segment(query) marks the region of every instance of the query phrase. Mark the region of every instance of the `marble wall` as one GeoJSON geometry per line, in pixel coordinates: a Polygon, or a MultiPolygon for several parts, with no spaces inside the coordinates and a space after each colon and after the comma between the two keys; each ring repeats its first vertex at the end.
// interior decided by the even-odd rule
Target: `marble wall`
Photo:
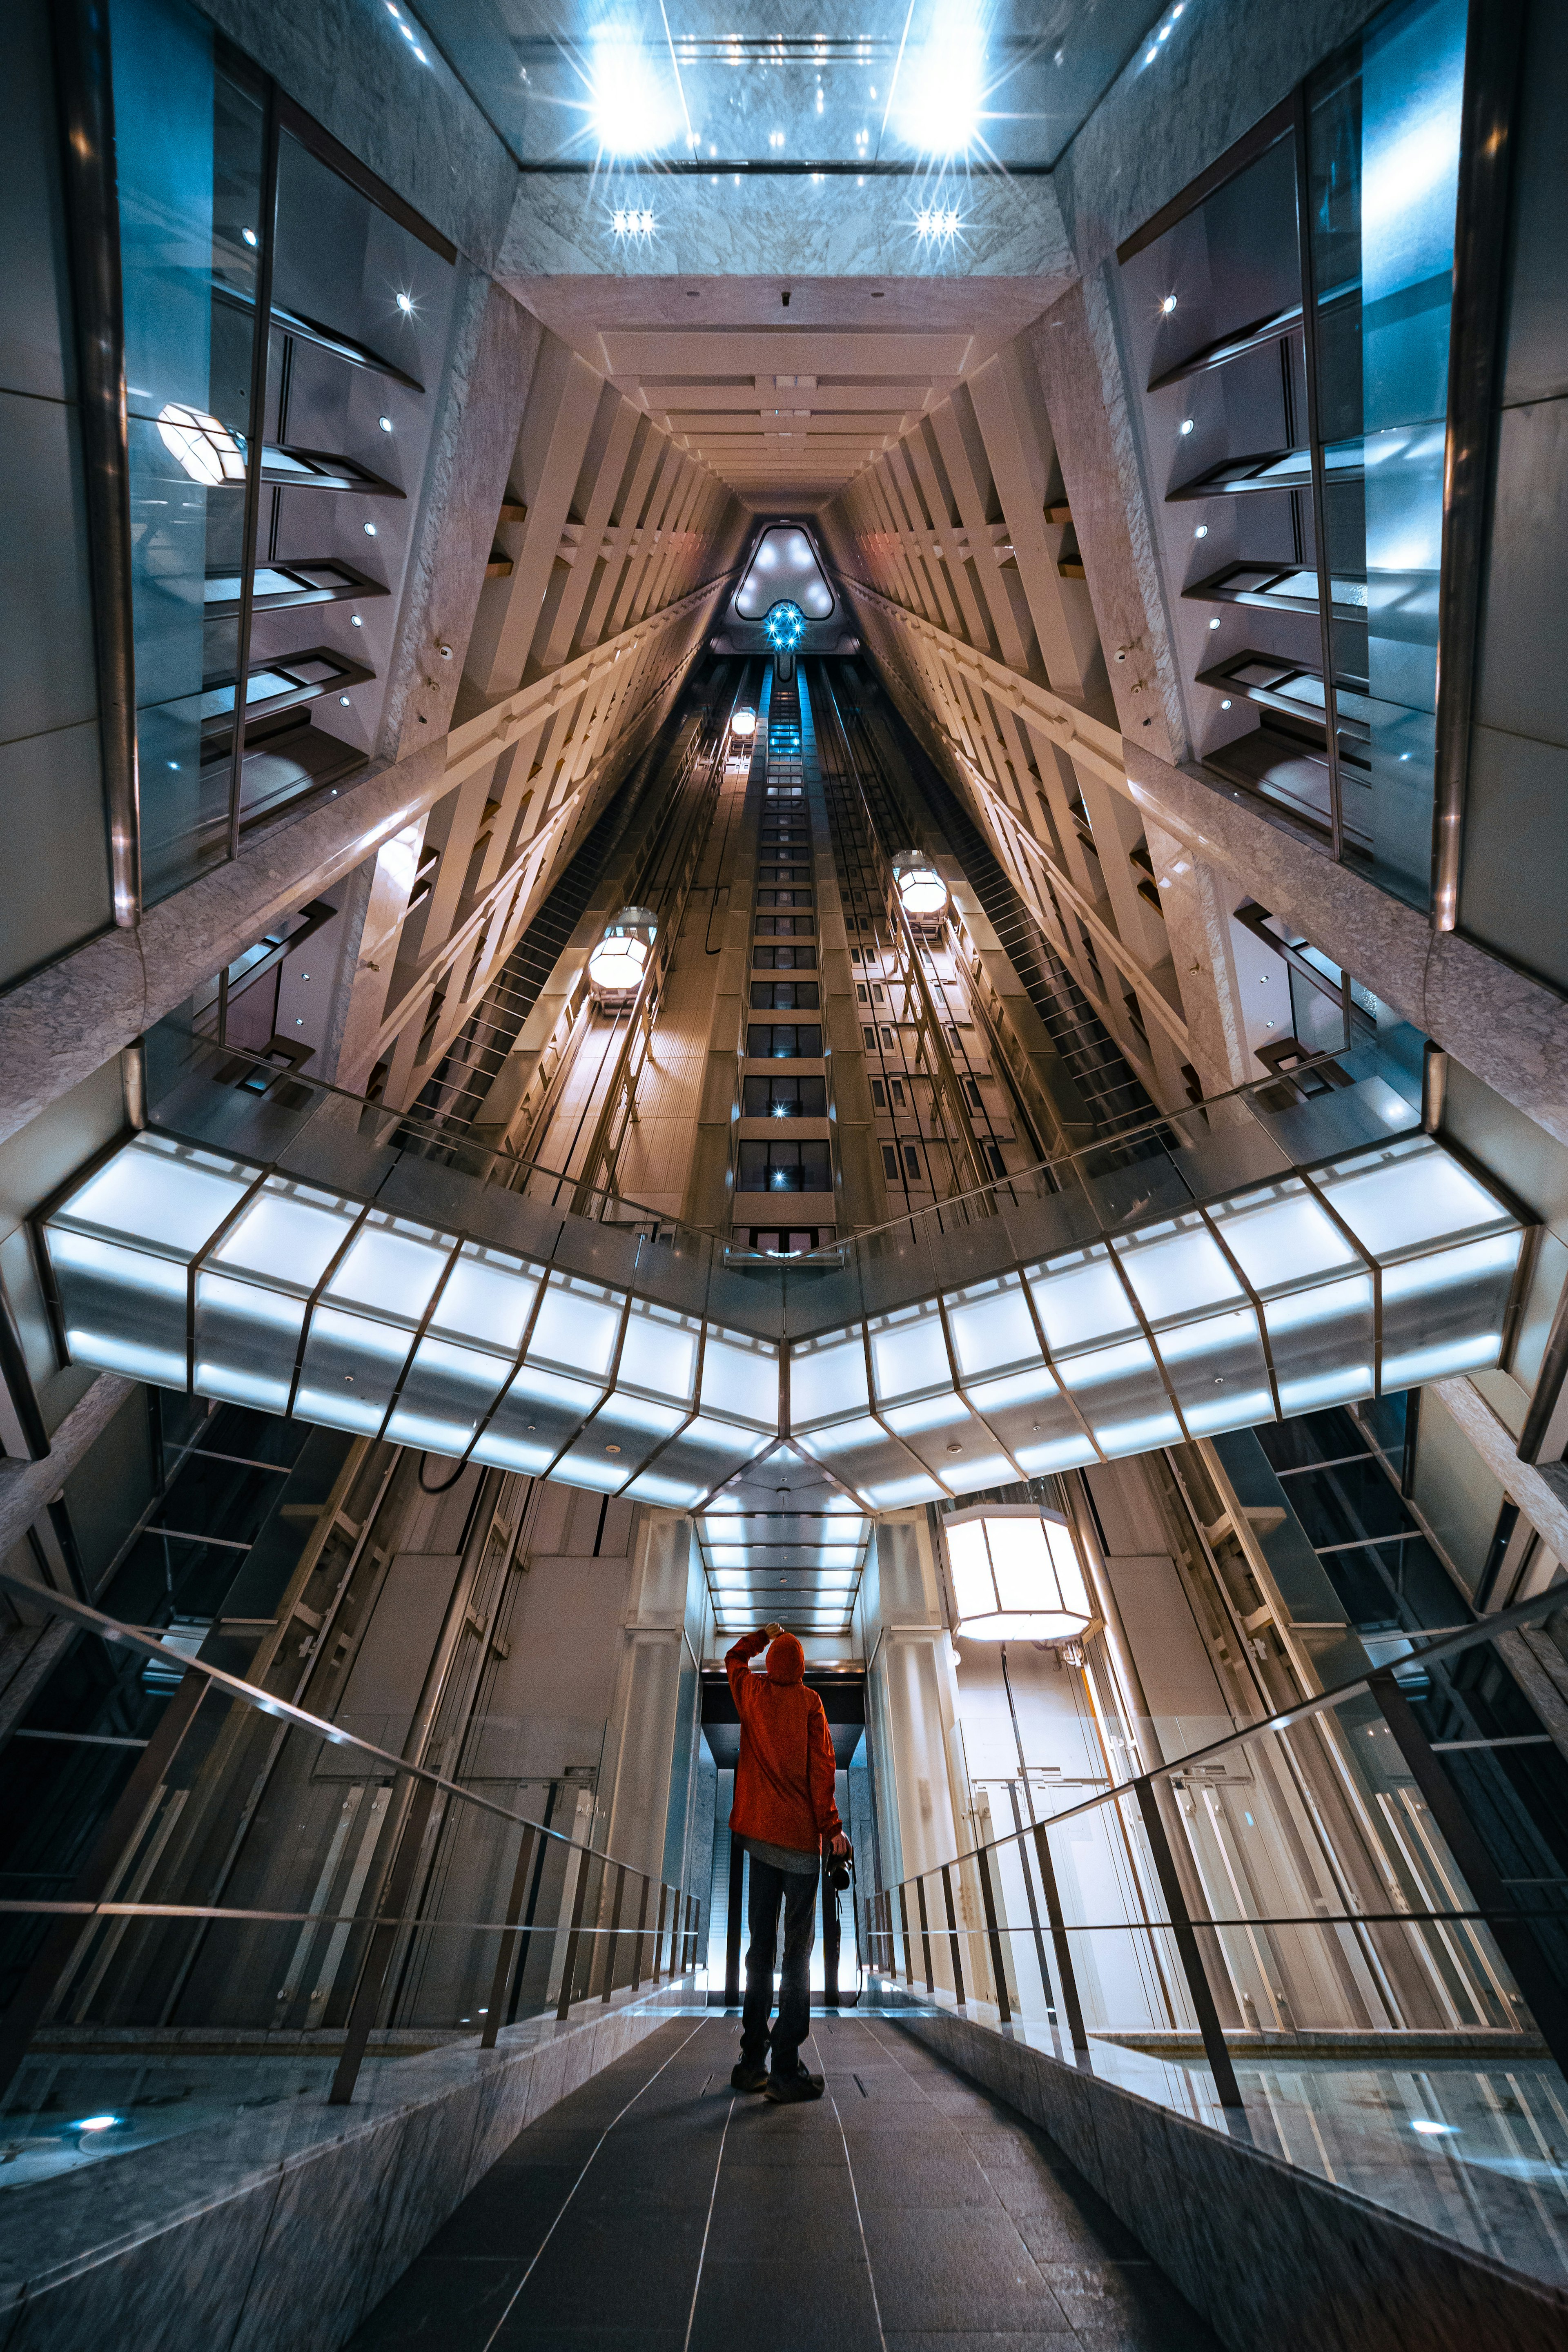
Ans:
{"type": "Polygon", "coordinates": [[[177,2136],[139,2153],[7,2193],[4,2202],[5,2248],[0,2253],[0,2352],[76,2352],[99,2342],[133,2347],[141,2352],[328,2352],[342,2344],[523,2127],[634,2047],[691,1996],[688,1979],[650,1996],[580,2003],[568,2022],[539,2019],[504,2031],[490,2055],[468,2042],[412,2057],[368,2062],[349,2108],[284,2102],[245,2115],[234,2127],[177,2136]]]}

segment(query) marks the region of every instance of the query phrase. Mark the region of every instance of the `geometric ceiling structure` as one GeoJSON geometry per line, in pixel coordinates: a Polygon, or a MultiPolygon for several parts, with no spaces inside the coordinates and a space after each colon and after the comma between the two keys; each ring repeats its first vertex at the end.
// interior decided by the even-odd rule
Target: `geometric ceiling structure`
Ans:
{"type": "Polygon", "coordinates": [[[692,1230],[672,1250],[475,1182],[461,1202],[467,1231],[428,1220],[419,1164],[373,1201],[226,1150],[144,1130],[74,1184],[40,1219],[58,1338],[68,1360],[175,1389],[704,1517],[709,1543],[725,1486],[784,1444],[861,1513],[895,1510],[1276,1420],[1497,1363],[1526,1231],[1506,1203],[1430,1136],[1417,1130],[1220,1190],[1107,1230],[1087,1187],[1033,1196],[1010,1179],[981,1235],[924,1230],[904,1258],[846,1247],[820,1264],[736,1268],[713,1237],[692,1230]]]}

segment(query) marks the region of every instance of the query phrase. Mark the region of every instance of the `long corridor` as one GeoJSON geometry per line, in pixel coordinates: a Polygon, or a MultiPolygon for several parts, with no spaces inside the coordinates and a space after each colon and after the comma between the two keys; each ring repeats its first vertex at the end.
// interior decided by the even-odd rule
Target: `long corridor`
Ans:
{"type": "Polygon", "coordinates": [[[733,2017],[678,2017],[521,2134],[363,2325],[349,2352],[1217,2352],[1217,2340],[1045,2134],[931,2056],[884,2018],[818,2017],[802,2055],[826,2081],[821,2103],[784,2109],[729,2088],[739,2038],[733,2017]]]}

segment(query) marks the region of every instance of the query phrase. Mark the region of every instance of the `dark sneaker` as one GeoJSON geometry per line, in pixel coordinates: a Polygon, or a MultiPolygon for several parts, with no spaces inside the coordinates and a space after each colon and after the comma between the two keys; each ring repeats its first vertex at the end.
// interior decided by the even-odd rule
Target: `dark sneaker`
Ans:
{"type": "Polygon", "coordinates": [[[775,2071],[768,2076],[765,2088],[767,2099],[775,2104],[793,2104],[818,2100],[824,2095],[824,2078],[811,2074],[797,2059],[794,2073],[781,2074],[775,2071]]]}
{"type": "Polygon", "coordinates": [[[769,2078],[767,2068],[761,2063],[742,2058],[733,2067],[731,2077],[731,2088],[738,2092],[748,2093],[763,2092],[767,2088],[769,2078]]]}

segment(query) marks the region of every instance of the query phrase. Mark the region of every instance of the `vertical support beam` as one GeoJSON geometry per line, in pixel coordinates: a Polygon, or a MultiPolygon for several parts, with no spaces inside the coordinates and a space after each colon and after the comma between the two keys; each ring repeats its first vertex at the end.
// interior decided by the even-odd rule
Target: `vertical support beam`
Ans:
{"type": "Polygon", "coordinates": [[[526,1828],[521,1840],[493,1979],[489,2011],[480,2042],[481,2050],[494,2049],[500,2026],[509,2006],[511,1975],[520,1937],[517,1926],[525,1896],[528,1877],[539,1832],[531,1827],[526,1828]]]}
{"type": "Polygon", "coordinates": [[[381,1912],[371,1935],[348,2018],[345,2042],[328,2096],[328,2105],[349,2105],[377,2012],[400,1931],[399,1924],[411,1893],[437,1790],[435,1781],[421,1780],[416,1785],[405,1818],[395,1860],[384,1894],[381,1912]]]}
{"type": "Polygon", "coordinates": [[[277,232],[279,136],[277,86],[268,79],[264,96],[264,152],[258,219],[261,240],[256,278],[252,354],[248,400],[247,459],[239,567],[241,592],[236,634],[236,678],[228,797],[227,855],[231,861],[239,856],[241,801],[247,707],[247,679],[251,643],[255,574],[258,540],[264,432],[271,337],[272,295],[277,232]]]}
{"type": "Polygon", "coordinates": [[[1470,0],[1467,35],[1447,392],[1440,582],[1433,844],[1433,928],[1449,931],[1457,924],[1462,828],[1472,719],[1494,407],[1497,396],[1513,142],[1526,14],[1522,0],[1470,0]]]}
{"type": "Polygon", "coordinates": [[[1000,2023],[1010,2024],[1012,2013],[1008,1997],[1004,1953],[996,1909],[988,1853],[983,1846],[976,1853],[1000,2023]]]}
{"type": "Polygon", "coordinates": [[[915,1881],[921,1941],[924,1979],[928,1997],[934,1997],[934,1982],[930,1929],[923,1877],[918,1877],[915,1881]]]}
{"type": "Polygon", "coordinates": [[[625,1865],[617,1865],[616,1885],[608,1939],[606,1945],[601,2003],[607,2005],[610,2000],[614,1984],[615,1970],[626,1873],[625,1865]]]}
{"type": "Polygon", "coordinates": [[[569,2016],[592,1857],[586,1850],[579,1850],[579,1864],[567,1947],[563,1961],[556,2014],[559,2021],[564,2021],[569,2016]]]}
{"type": "Polygon", "coordinates": [[[1045,1824],[1035,1825],[1035,1843],[1071,2047],[1075,2053],[1086,2053],[1089,2048],[1068,1934],[1045,1824]]]}
{"type": "Polygon", "coordinates": [[[898,1890],[901,1920],[906,1980],[912,1989],[913,1981],[912,1951],[907,1887],[907,1883],[900,1883],[898,1890]]]}
{"type": "Polygon", "coordinates": [[[635,1937],[632,1990],[634,1993],[639,1990],[642,1979],[643,1958],[648,1899],[651,1883],[646,1874],[641,1874],[641,1886],[637,1929],[635,1937]]]}
{"type": "Polygon", "coordinates": [[[1145,1778],[1134,1783],[1142,1821],[1189,1993],[1198,2021],[1209,2064],[1223,2106],[1240,2108],[1244,2104],[1223,2034],[1214,1996],[1187,1908],[1152,1781],[1145,1778]]]}
{"type": "Polygon", "coordinates": [[[962,2008],[966,2005],[961,1940],[958,1929],[950,1868],[945,1863],[942,1867],[942,1877],[950,1941],[951,1955],[953,1971],[956,2006],[962,2008]]]}
{"type": "Polygon", "coordinates": [[[668,1894],[668,1885],[661,1882],[659,1888],[659,1899],[658,1919],[654,1938],[652,1982],[656,1989],[662,1980],[663,1937],[668,1894]]]}
{"type": "MultiPolygon", "coordinates": [[[[95,1842],[70,1891],[70,1899],[95,1904],[107,1898],[121,1874],[130,1845],[164,1780],[207,1689],[206,1678],[192,1668],[185,1673],[95,1842]]],[[[22,2063],[34,2030],[43,2017],[66,1970],[96,1921],[67,1915],[48,1930],[0,2025],[0,2100],[22,2063]]]]}
{"type": "Polygon", "coordinates": [[[107,809],[113,921],[131,929],[140,920],[142,894],[138,751],[132,582],[132,537],[126,431],[123,304],[108,13],[89,0],[59,0],[52,9],[66,223],[73,302],[85,501],[91,575],[100,740],[107,809]]]}
{"type": "Polygon", "coordinates": [[[731,1833],[727,1914],[724,2001],[726,2008],[738,2005],[741,1998],[740,1979],[744,1884],[745,1849],[740,1838],[731,1833]]]}
{"type": "Polygon", "coordinates": [[[1528,1922],[1520,1915],[1453,1780],[1434,1752],[1393,1672],[1385,1671],[1370,1677],[1368,1686],[1462,1874],[1559,2067],[1568,2071],[1568,1994],[1528,1922]]]}

